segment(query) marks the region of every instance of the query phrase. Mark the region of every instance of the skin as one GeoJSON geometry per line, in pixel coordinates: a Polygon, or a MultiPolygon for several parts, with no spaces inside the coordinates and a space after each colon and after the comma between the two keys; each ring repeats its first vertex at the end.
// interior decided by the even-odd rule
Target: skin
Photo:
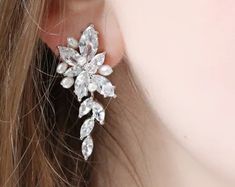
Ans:
{"type": "Polygon", "coordinates": [[[235,148],[234,144],[235,138],[234,134],[235,130],[235,78],[234,74],[235,64],[235,26],[234,22],[235,14],[235,3],[229,0],[221,1],[202,0],[198,1],[190,0],[191,1],[180,0],[176,1],[168,0],[164,1],[148,0],[144,2],[139,0],[112,0],[113,6],[116,11],[125,42],[127,54],[132,64],[134,70],[142,85],[148,94],[148,98],[155,112],[162,120],[167,128],[178,142],[182,146],[196,159],[213,172],[215,178],[221,177],[229,183],[235,185],[235,148]]]}
{"type": "MultiPolygon", "coordinates": [[[[171,159],[172,165],[163,167],[179,166],[179,170],[171,170],[171,180],[162,174],[158,173],[164,181],[160,183],[168,187],[201,186],[212,187],[226,187],[235,185],[235,135],[235,78],[234,74],[235,66],[235,26],[234,22],[235,14],[235,3],[231,0],[218,1],[204,0],[197,1],[193,0],[167,0],[163,1],[155,0],[147,0],[143,1],[137,0],[108,0],[106,5],[103,1],[96,0],[86,1],[66,0],[66,17],[61,23],[56,8],[43,23],[44,30],[41,34],[42,39],[57,53],[56,46],[64,42],[67,36],[79,37],[80,31],[89,23],[94,23],[102,35],[102,46],[109,54],[107,63],[113,66],[118,64],[125,51],[136,76],[144,90],[155,115],[158,115],[162,122],[163,129],[161,136],[167,146],[171,159]],[[76,21],[78,16],[82,21],[76,21]]],[[[152,143],[145,147],[149,157],[145,160],[151,161],[150,168],[151,173],[149,177],[152,182],[149,186],[156,186],[156,159],[157,152],[154,148],[156,140],[156,133],[151,129],[145,129],[151,133],[147,141],[152,143]]]]}

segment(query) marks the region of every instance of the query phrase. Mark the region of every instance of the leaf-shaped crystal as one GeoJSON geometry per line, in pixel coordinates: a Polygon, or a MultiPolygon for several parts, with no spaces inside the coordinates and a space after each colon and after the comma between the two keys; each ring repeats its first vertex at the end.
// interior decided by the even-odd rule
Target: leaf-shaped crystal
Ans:
{"type": "Polygon", "coordinates": [[[115,88],[110,81],[106,78],[100,75],[93,75],[92,78],[92,82],[93,80],[96,84],[97,86],[97,92],[98,92],[105,97],[114,97],[115,99],[116,95],[114,92],[115,88]]]}
{"type": "Polygon", "coordinates": [[[93,106],[93,100],[92,98],[88,98],[82,102],[79,108],[79,118],[80,118],[87,114],[92,110],[93,106]]]}
{"type": "Polygon", "coordinates": [[[63,61],[72,66],[76,65],[79,58],[80,58],[80,54],[77,51],[72,48],[60,46],[58,46],[60,57],[63,61]]]}
{"type": "Polygon", "coordinates": [[[77,66],[73,66],[68,69],[64,72],[64,76],[71,77],[75,77],[79,75],[82,71],[82,70],[79,66],[75,65],[77,66]]]}
{"type": "Polygon", "coordinates": [[[100,103],[93,101],[92,112],[93,117],[103,125],[104,123],[105,115],[105,111],[103,107],[100,103]]]}
{"type": "Polygon", "coordinates": [[[82,153],[85,160],[87,160],[91,154],[92,154],[94,145],[93,146],[93,141],[91,136],[87,136],[82,143],[82,153]]]}
{"type": "Polygon", "coordinates": [[[102,53],[100,53],[95,56],[91,61],[91,63],[92,63],[100,67],[102,65],[103,65],[105,58],[106,53],[104,52],[102,53]]]}
{"type": "Polygon", "coordinates": [[[95,30],[93,25],[89,25],[91,26],[87,27],[85,31],[83,32],[79,41],[79,49],[82,56],[87,56],[89,62],[92,58],[93,58],[96,53],[98,49],[98,34],[96,30],[95,30]]]}
{"type": "Polygon", "coordinates": [[[89,135],[90,135],[90,134],[92,131],[94,127],[95,121],[94,123],[94,119],[90,118],[86,120],[85,120],[82,126],[81,125],[80,134],[80,139],[82,140],[89,135]]]}
{"type": "Polygon", "coordinates": [[[88,73],[86,71],[82,71],[77,77],[75,81],[75,85],[74,89],[75,88],[74,92],[77,96],[79,101],[81,101],[83,97],[87,96],[88,94],[88,90],[87,86],[88,88],[89,78],[90,80],[88,73]]]}
{"type": "Polygon", "coordinates": [[[100,66],[104,63],[105,57],[105,53],[99,53],[101,54],[97,54],[90,62],[90,63],[85,64],[84,68],[90,75],[91,73],[91,75],[96,73],[100,66]]]}

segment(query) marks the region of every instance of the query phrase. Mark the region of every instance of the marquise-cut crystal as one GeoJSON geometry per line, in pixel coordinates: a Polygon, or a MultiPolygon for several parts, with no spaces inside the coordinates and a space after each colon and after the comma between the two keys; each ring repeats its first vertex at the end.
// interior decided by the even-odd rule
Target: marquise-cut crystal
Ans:
{"type": "Polygon", "coordinates": [[[75,81],[75,88],[74,92],[77,96],[79,101],[81,101],[83,97],[87,96],[88,94],[88,88],[87,88],[89,81],[89,76],[87,72],[86,71],[82,71],[77,77],[75,81]]]}
{"type": "Polygon", "coordinates": [[[93,117],[103,125],[104,123],[105,115],[105,111],[103,107],[100,103],[94,101],[93,104],[92,109],[92,113],[93,117]]]}
{"type": "Polygon", "coordinates": [[[80,134],[80,139],[82,140],[89,135],[90,135],[90,134],[92,131],[94,127],[95,121],[94,123],[94,119],[90,118],[86,120],[85,120],[82,126],[81,125],[80,134]]]}
{"type": "Polygon", "coordinates": [[[95,57],[91,60],[91,64],[92,63],[98,66],[99,68],[102,64],[103,66],[104,60],[105,62],[105,57],[106,53],[104,52],[102,53],[100,53],[94,56],[95,57]]]}
{"type": "Polygon", "coordinates": [[[79,118],[80,118],[87,114],[92,110],[93,104],[93,100],[92,98],[88,98],[84,100],[81,104],[79,108],[79,118]]]}
{"type": "Polygon", "coordinates": [[[59,51],[60,55],[60,57],[63,61],[72,66],[77,64],[77,60],[80,58],[80,54],[75,50],[72,48],[60,46],[58,46],[59,51]]]}
{"type": "Polygon", "coordinates": [[[82,71],[82,69],[78,66],[73,66],[71,67],[64,72],[64,76],[71,77],[75,77],[79,75],[82,71]]]}
{"type": "Polygon", "coordinates": [[[87,56],[88,60],[91,60],[94,56],[96,53],[98,49],[98,34],[96,30],[95,30],[93,25],[91,25],[83,32],[79,41],[79,49],[82,56],[87,56]]]}
{"type": "Polygon", "coordinates": [[[79,103],[81,101],[83,97],[88,96],[88,89],[86,85],[84,84],[82,84],[78,86],[77,87],[75,83],[75,88],[74,92],[77,96],[79,103]]]}
{"type": "Polygon", "coordinates": [[[92,77],[92,81],[94,81],[97,85],[97,92],[98,92],[105,97],[116,97],[116,96],[115,92],[114,94],[115,88],[110,81],[106,78],[100,75],[93,75],[92,77]]]}
{"type": "Polygon", "coordinates": [[[115,88],[111,83],[111,82],[107,83],[106,84],[102,86],[102,88],[100,92],[103,96],[104,94],[104,97],[111,97],[116,98],[115,89],[115,88]]]}
{"type": "Polygon", "coordinates": [[[68,47],[70,47],[74,49],[78,48],[79,47],[79,43],[76,39],[72,37],[68,37],[67,40],[68,47]]]}
{"type": "Polygon", "coordinates": [[[66,77],[62,79],[61,84],[63,87],[67,89],[71,87],[74,83],[74,79],[71,77],[66,77]]]}
{"type": "Polygon", "coordinates": [[[93,141],[91,136],[87,136],[82,143],[82,153],[85,160],[87,160],[90,156],[92,154],[94,145],[93,146],[93,141]]]}
{"type": "Polygon", "coordinates": [[[88,73],[92,75],[93,74],[95,74],[99,68],[104,62],[105,58],[105,53],[102,53],[98,54],[92,59],[90,63],[85,64],[84,68],[88,73]]]}

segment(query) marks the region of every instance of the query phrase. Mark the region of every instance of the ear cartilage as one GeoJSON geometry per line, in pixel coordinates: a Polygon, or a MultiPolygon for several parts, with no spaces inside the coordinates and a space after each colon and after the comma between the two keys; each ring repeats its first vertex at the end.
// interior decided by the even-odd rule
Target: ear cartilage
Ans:
{"type": "Polygon", "coordinates": [[[86,118],[81,127],[80,132],[80,140],[84,142],[82,142],[81,151],[84,158],[86,160],[91,156],[94,147],[94,143],[91,134],[95,126],[95,123],[103,125],[105,120],[105,109],[94,97],[94,92],[97,92],[105,97],[116,98],[115,90],[115,86],[105,77],[110,75],[113,71],[111,67],[107,64],[104,64],[106,52],[97,53],[99,44],[98,37],[98,32],[95,30],[94,25],[89,25],[83,32],[79,40],[72,37],[67,37],[67,46],[58,46],[59,53],[60,57],[60,62],[57,67],[56,72],[64,76],[61,82],[62,87],[68,89],[73,87],[74,93],[76,94],[77,98],[80,103],[78,118],[86,117],[86,118]]]}

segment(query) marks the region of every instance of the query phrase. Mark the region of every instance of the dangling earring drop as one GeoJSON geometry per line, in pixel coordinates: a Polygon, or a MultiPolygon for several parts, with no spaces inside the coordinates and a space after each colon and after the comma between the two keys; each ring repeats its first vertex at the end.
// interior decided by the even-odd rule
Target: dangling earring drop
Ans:
{"type": "Polygon", "coordinates": [[[99,44],[98,39],[98,32],[95,30],[94,25],[89,25],[83,32],[81,36],[79,41],[71,37],[67,38],[67,46],[58,46],[59,53],[61,62],[58,65],[56,71],[64,76],[61,82],[61,84],[64,88],[69,89],[74,85],[73,88],[79,102],[81,102],[79,109],[78,117],[81,118],[87,116],[81,127],[80,132],[80,138],[83,142],[82,143],[81,151],[84,158],[86,160],[89,158],[93,151],[94,146],[93,141],[91,134],[96,122],[101,125],[105,124],[104,123],[105,117],[105,110],[103,106],[94,98],[94,92],[97,92],[105,97],[116,98],[115,88],[112,84],[106,77],[113,72],[112,68],[108,65],[104,64],[106,52],[97,53],[99,44]]]}

